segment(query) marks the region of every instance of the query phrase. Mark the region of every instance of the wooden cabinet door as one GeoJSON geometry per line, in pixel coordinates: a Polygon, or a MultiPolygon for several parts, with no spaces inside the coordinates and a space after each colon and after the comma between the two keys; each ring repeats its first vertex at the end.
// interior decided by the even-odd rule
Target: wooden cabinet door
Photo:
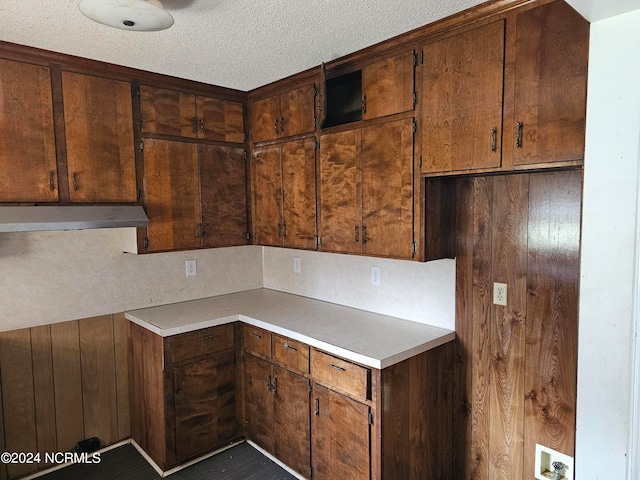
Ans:
{"type": "Polygon", "coordinates": [[[501,166],[502,106],[504,58],[504,20],[495,22],[424,46],[422,125],[422,171],[426,173],[460,171],[501,166]]]}
{"type": "Polygon", "coordinates": [[[246,244],[247,222],[246,172],[243,148],[209,145],[198,145],[198,154],[201,202],[202,214],[202,237],[203,246],[210,247],[219,246],[242,245],[246,244]]]}
{"type": "Polygon", "coordinates": [[[315,131],[315,88],[313,84],[288,91],[289,92],[280,95],[280,102],[279,136],[284,137],[315,131]]]}
{"type": "Polygon", "coordinates": [[[362,69],[363,120],[375,118],[411,110],[414,108],[414,52],[412,50],[405,53],[377,62],[362,69]]]}
{"type": "Polygon", "coordinates": [[[196,96],[197,135],[199,139],[214,140],[237,143],[244,143],[243,105],[240,103],[215,98],[200,96],[196,96]]]}
{"type": "Polygon", "coordinates": [[[566,3],[558,1],[520,13],[516,17],[515,118],[517,131],[514,152],[514,165],[519,165],[563,161],[582,160],[584,155],[589,23],[566,3]]]}
{"type": "Polygon", "coordinates": [[[259,142],[278,138],[279,134],[280,99],[276,96],[254,102],[251,105],[251,128],[252,142],[259,142]]]}
{"type": "Polygon", "coordinates": [[[282,216],[282,182],[281,149],[280,145],[270,145],[254,149],[252,163],[253,193],[254,197],[253,224],[255,240],[258,244],[282,246],[283,225],[282,216]]]}
{"type": "Polygon", "coordinates": [[[369,407],[314,383],[313,389],[312,440],[313,464],[314,480],[333,480],[337,479],[366,480],[370,479],[370,442],[369,407]]]}
{"type": "Polygon", "coordinates": [[[50,70],[45,67],[0,59],[0,202],[54,202],[58,200],[58,184],[50,70]]]}
{"type": "Polygon", "coordinates": [[[275,440],[275,456],[289,467],[306,477],[310,471],[310,410],[309,406],[310,392],[310,381],[302,376],[277,366],[273,366],[273,373],[276,380],[274,387],[274,418],[273,433],[275,440]]]}
{"type": "Polygon", "coordinates": [[[212,450],[229,442],[238,437],[238,424],[236,416],[235,381],[235,356],[233,350],[224,353],[210,356],[183,366],[174,367],[175,437],[176,461],[181,462],[212,450]]]}
{"type": "Polygon", "coordinates": [[[316,249],[316,190],[315,161],[315,138],[307,138],[282,144],[283,195],[284,225],[284,246],[310,249],[316,249]]]}
{"type": "Polygon", "coordinates": [[[414,139],[412,118],[368,127],[362,129],[362,206],[363,210],[362,235],[363,252],[372,255],[404,258],[411,259],[413,251],[413,149],[414,139]]]}
{"type": "Polygon", "coordinates": [[[360,227],[362,215],[361,180],[361,130],[357,129],[322,136],[320,147],[320,159],[319,163],[320,181],[320,203],[319,207],[320,217],[319,221],[322,250],[357,253],[361,252],[361,236],[360,227]]]}
{"type": "Polygon", "coordinates": [[[200,246],[199,229],[200,217],[200,201],[198,183],[197,144],[145,138],[144,147],[146,201],[149,224],[147,228],[150,251],[193,248],[200,246]]]}
{"type": "Polygon", "coordinates": [[[142,123],[142,132],[145,133],[196,138],[197,132],[197,122],[195,108],[195,96],[177,91],[141,85],[140,90],[140,100],[142,123]]]}
{"type": "Polygon", "coordinates": [[[274,401],[273,403],[272,384],[273,379],[272,366],[269,362],[245,353],[244,364],[244,434],[246,438],[254,442],[268,452],[275,455],[273,429],[274,401]]]}
{"type": "Polygon", "coordinates": [[[62,76],[66,145],[70,198],[72,202],[137,202],[137,197],[132,110],[131,85],[127,82],[63,71],[62,76]]]}

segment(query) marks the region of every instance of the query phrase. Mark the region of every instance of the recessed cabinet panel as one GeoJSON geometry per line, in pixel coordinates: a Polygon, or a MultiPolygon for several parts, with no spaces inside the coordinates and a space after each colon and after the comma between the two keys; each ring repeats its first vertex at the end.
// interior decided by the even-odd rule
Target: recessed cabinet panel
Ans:
{"type": "Polygon", "coordinates": [[[280,246],[282,242],[283,229],[282,222],[282,168],[280,159],[281,153],[281,145],[270,145],[254,149],[252,161],[252,177],[254,201],[253,220],[253,226],[255,234],[254,240],[261,245],[269,245],[280,246]]]}
{"type": "Polygon", "coordinates": [[[196,96],[197,125],[198,138],[203,139],[239,143],[244,143],[243,104],[210,97],[196,96]]]}
{"type": "Polygon", "coordinates": [[[56,162],[56,148],[53,121],[53,113],[50,70],[45,67],[0,59],[0,202],[54,202],[58,200],[58,178],[56,162]]]}
{"type": "Polygon", "coordinates": [[[167,89],[158,88],[142,85],[140,89],[140,99],[142,123],[142,132],[154,134],[196,138],[197,130],[197,121],[194,108],[195,102],[195,95],[167,89]]]}
{"type": "Polygon", "coordinates": [[[131,89],[131,83],[70,72],[62,72],[66,145],[70,198],[72,202],[137,202],[131,89]]]}
{"type": "Polygon", "coordinates": [[[501,20],[424,46],[423,91],[421,97],[424,101],[422,135],[423,173],[460,171],[501,166],[502,110],[505,23],[501,20]]]}
{"type": "Polygon", "coordinates": [[[271,454],[275,455],[273,426],[274,406],[272,388],[272,364],[252,355],[244,355],[244,434],[246,438],[254,442],[271,454]]]}
{"type": "Polygon", "coordinates": [[[589,23],[565,2],[558,1],[520,13],[516,17],[516,56],[515,103],[516,139],[514,151],[514,165],[521,165],[550,162],[582,160],[584,155],[589,23]]]}
{"type": "Polygon", "coordinates": [[[366,120],[412,110],[414,94],[414,52],[412,50],[403,54],[377,62],[362,69],[362,75],[362,112],[362,119],[366,120]]]}

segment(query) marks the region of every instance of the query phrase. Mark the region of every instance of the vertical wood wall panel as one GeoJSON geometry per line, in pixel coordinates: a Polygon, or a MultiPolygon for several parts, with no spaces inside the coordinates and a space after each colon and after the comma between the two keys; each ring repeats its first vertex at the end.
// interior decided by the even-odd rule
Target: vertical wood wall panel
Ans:
{"type": "Polygon", "coordinates": [[[113,316],[99,317],[79,320],[80,355],[82,376],[82,399],[84,418],[84,438],[98,437],[103,445],[108,445],[117,441],[116,377],[114,343],[113,316]]]}
{"type": "Polygon", "coordinates": [[[114,330],[115,370],[116,388],[118,440],[128,438],[131,434],[129,407],[128,355],[129,321],[126,320],[123,313],[114,314],[114,330]]]}

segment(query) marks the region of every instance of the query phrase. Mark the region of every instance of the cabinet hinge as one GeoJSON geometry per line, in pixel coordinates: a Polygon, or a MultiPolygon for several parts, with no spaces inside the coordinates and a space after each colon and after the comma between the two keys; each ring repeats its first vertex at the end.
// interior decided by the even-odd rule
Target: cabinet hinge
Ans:
{"type": "Polygon", "coordinates": [[[413,132],[414,134],[417,133],[417,123],[415,119],[413,119],[413,132]]]}
{"type": "Polygon", "coordinates": [[[315,149],[318,150],[320,149],[320,140],[316,140],[315,143],[315,149]]]}
{"type": "Polygon", "coordinates": [[[141,193],[140,189],[136,189],[136,198],[139,199],[140,199],[141,195],[141,193]]]}
{"type": "Polygon", "coordinates": [[[247,151],[245,150],[243,154],[244,161],[245,160],[247,160],[247,151]]]}
{"type": "Polygon", "coordinates": [[[415,256],[417,251],[417,244],[414,240],[414,242],[412,242],[412,256],[415,256]]]}
{"type": "Polygon", "coordinates": [[[418,96],[417,91],[414,91],[413,94],[413,107],[415,108],[418,102],[418,96]]]}
{"type": "Polygon", "coordinates": [[[310,480],[313,480],[314,476],[314,469],[312,465],[310,468],[310,480]]]}
{"type": "Polygon", "coordinates": [[[314,96],[318,96],[319,93],[317,84],[315,83],[313,84],[314,96]]]}
{"type": "Polygon", "coordinates": [[[149,247],[149,242],[148,237],[145,237],[143,241],[143,245],[145,249],[148,249],[149,247]]]}
{"type": "Polygon", "coordinates": [[[423,161],[422,155],[420,155],[419,158],[419,168],[422,169],[423,161]]]}
{"type": "Polygon", "coordinates": [[[316,240],[317,247],[320,247],[322,244],[322,237],[317,235],[316,240]]]}
{"type": "Polygon", "coordinates": [[[138,122],[138,130],[141,131],[142,131],[143,121],[141,118],[138,122]]]}
{"type": "Polygon", "coordinates": [[[414,67],[417,67],[418,65],[418,55],[414,50],[414,67]]]}
{"type": "Polygon", "coordinates": [[[368,419],[369,425],[373,425],[374,423],[374,416],[372,412],[370,411],[368,414],[368,419]]]}
{"type": "Polygon", "coordinates": [[[144,150],[144,140],[140,140],[139,148],[142,153],[144,150]]]}
{"type": "Polygon", "coordinates": [[[140,87],[137,85],[133,85],[132,83],[131,89],[132,97],[135,98],[140,98],[140,87]]]}
{"type": "Polygon", "coordinates": [[[424,64],[424,51],[422,51],[421,54],[420,63],[423,64],[424,64]]]}
{"type": "MultiPolygon", "coordinates": [[[[247,140],[247,136],[246,132],[243,132],[243,142],[247,140]]],[[[245,154],[246,156],[246,153],[245,154]]]]}
{"type": "Polygon", "coordinates": [[[249,241],[251,240],[251,236],[250,232],[247,232],[246,235],[246,240],[249,241]]]}
{"type": "Polygon", "coordinates": [[[311,396],[312,392],[312,384],[310,380],[308,385],[309,389],[309,393],[311,396]]]}
{"type": "Polygon", "coordinates": [[[314,128],[315,131],[317,128],[317,117],[314,116],[313,122],[314,128]]]}

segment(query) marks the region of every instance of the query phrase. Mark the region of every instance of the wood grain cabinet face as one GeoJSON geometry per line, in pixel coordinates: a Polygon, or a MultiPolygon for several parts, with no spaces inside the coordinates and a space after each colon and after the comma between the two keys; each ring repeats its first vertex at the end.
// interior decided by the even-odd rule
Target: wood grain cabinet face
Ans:
{"type": "Polygon", "coordinates": [[[409,118],[363,128],[324,135],[320,145],[320,232],[323,250],[366,254],[399,258],[412,258],[413,252],[413,149],[414,143],[413,120],[409,118]]]}
{"type": "Polygon", "coordinates": [[[152,134],[187,137],[236,143],[242,143],[244,139],[243,107],[242,103],[143,85],[140,88],[142,127],[142,132],[152,134]]]}
{"type": "Polygon", "coordinates": [[[127,82],[64,71],[62,75],[62,84],[64,103],[64,118],[70,201],[75,202],[137,202],[137,197],[132,108],[131,84],[127,82]]]}
{"type": "Polygon", "coordinates": [[[412,110],[414,106],[414,50],[368,65],[362,69],[362,92],[363,110],[362,119],[367,120],[412,110]]]}
{"type": "Polygon", "coordinates": [[[56,155],[50,70],[46,67],[0,59],[0,138],[0,202],[58,202],[58,175],[56,163],[56,155]]]}
{"type": "Polygon", "coordinates": [[[254,148],[252,161],[254,202],[254,239],[258,244],[310,249],[316,249],[315,139],[311,137],[303,139],[290,141],[280,144],[263,146],[254,148]]]}
{"type": "Polygon", "coordinates": [[[253,142],[259,142],[313,132],[316,124],[315,115],[316,87],[312,84],[290,90],[282,94],[251,102],[251,129],[253,142]]]}

